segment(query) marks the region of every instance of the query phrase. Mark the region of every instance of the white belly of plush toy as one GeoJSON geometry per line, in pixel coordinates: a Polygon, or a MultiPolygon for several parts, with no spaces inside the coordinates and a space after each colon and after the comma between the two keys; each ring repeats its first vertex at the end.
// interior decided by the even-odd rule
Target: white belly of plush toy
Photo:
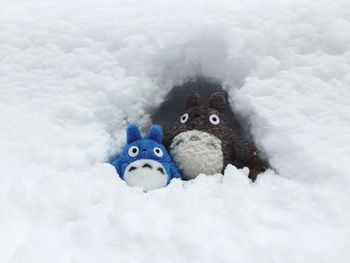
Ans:
{"type": "Polygon", "coordinates": [[[125,170],[124,175],[124,179],[126,183],[130,186],[136,186],[141,187],[144,191],[148,191],[154,189],[161,188],[167,185],[168,177],[167,173],[163,165],[155,160],[147,159],[138,160],[133,162],[129,164],[125,170]]]}
{"type": "Polygon", "coordinates": [[[221,140],[211,134],[201,131],[194,130],[181,133],[174,138],[170,147],[170,152],[174,160],[182,171],[186,179],[192,179],[202,173],[209,175],[222,172],[223,166],[223,155],[221,143],[221,140]]]}

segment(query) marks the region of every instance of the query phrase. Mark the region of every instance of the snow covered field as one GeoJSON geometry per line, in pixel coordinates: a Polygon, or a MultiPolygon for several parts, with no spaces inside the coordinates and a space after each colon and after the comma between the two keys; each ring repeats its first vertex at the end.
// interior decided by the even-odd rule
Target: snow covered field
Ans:
{"type": "Polygon", "coordinates": [[[350,262],[350,0],[293,1],[279,0],[222,1],[218,0],[195,1],[177,0],[121,1],[103,0],[87,1],[1,0],[0,8],[0,262],[22,263],[159,262],[316,262],[350,262]],[[173,181],[169,187],[147,193],[128,187],[118,179],[112,166],[105,163],[125,142],[124,130],[128,121],[137,122],[146,128],[150,123],[149,112],[158,107],[172,87],[198,75],[215,79],[229,92],[232,108],[250,122],[254,140],[276,171],[270,170],[261,175],[256,183],[251,183],[241,170],[229,166],[224,175],[202,176],[191,182],[173,181]]]}

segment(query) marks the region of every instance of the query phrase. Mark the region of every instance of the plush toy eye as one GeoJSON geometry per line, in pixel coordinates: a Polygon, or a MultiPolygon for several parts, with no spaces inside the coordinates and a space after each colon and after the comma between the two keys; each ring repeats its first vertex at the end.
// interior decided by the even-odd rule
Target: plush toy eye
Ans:
{"type": "Polygon", "coordinates": [[[182,115],[180,119],[180,122],[184,124],[185,123],[186,123],[189,117],[189,115],[190,114],[186,113],[182,115]]]}
{"type": "Polygon", "coordinates": [[[153,150],[154,154],[158,157],[162,157],[163,156],[163,152],[159,147],[155,147],[153,150]]]}
{"type": "Polygon", "coordinates": [[[136,146],[131,146],[128,150],[128,155],[131,157],[135,157],[137,156],[139,152],[139,148],[136,146]]]}
{"type": "Polygon", "coordinates": [[[215,114],[211,114],[213,115],[210,115],[209,119],[210,123],[214,125],[218,125],[220,122],[220,118],[215,114]]]}

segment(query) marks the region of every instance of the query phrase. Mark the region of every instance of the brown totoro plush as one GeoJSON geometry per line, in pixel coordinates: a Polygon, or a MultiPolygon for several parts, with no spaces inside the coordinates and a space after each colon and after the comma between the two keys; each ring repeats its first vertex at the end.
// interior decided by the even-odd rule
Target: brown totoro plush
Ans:
{"type": "Polygon", "coordinates": [[[251,168],[249,177],[255,181],[258,171],[254,168],[255,160],[256,150],[249,146],[248,142],[236,135],[225,118],[224,113],[226,106],[226,98],[224,93],[220,92],[213,93],[210,97],[208,107],[202,105],[200,101],[200,96],[197,91],[192,91],[187,95],[186,102],[186,110],[172,126],[167,128],[165,133],[164,144],[168,149],[174,160],[183,173],[185,179],[193,179],[201,173],[208,174],[222,173],[229,162],[239,168],[246,166],[251,168]]]}

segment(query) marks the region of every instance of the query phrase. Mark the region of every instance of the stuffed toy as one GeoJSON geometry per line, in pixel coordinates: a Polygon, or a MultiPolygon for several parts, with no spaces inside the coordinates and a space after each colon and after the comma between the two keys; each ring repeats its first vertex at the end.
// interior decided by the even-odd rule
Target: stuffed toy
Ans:
{"type": "Polygon", "coordinates": [[[185,179],[192,179],[202,173],[209,175],[217,173],[222,173],[227,164],[231,163],[239,168],[246,166],[251,168],[250,178],[255,179],[257,173],[254,168],[256,150],[250,147],[248,143],[242,138],[237,135],[230,126],[224,116],[224,112],[226,107],[226,98],[224,93],[220,92],[216,92],[211,94],[208,107],[201,105],[200,96],[196,90],[187,95],[186,102],[186,110],[171,127],[166,130],[164,144],[168,149],[175,162],[181,171],[185,179]]]}
{"type": "Polygon", "coordinates": [[[112,163],[120,177],[123,180],[130,186],[136,186],[141,187],[145,191],[163,187],[169,184],[172,179],[181,177],[181,173],[171,159],[165,148],[162,144],[162,140],[163,134],[162,129],[159,125],[155,125],[150,128],[147,138],[143,139],[138,126],[132,124],[127,127],[127,143],[119,155],[112,163]]]}

